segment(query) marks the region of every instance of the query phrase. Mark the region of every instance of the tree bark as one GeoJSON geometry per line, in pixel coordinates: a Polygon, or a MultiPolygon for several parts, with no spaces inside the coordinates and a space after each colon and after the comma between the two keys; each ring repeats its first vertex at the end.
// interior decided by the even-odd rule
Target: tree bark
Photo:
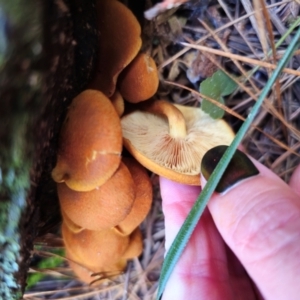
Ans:
{"type": "Polygon", "coordinates": [[[50,174],[55,162],[59,131],[68,106],[73,98],[85,88],[94,71],[98,43],[96,25],[95,0],[51,0],[47,1],[25,0],[0,0],[0,299],[18,299],[22,297],[26,284],[26,276],[34,239],[59,223],[60,216],[55,186],[51,179],[50,174]]]}

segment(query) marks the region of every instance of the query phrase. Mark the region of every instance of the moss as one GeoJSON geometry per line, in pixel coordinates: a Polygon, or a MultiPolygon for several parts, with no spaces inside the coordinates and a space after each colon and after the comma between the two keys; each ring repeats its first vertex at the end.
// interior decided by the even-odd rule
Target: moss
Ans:
{"type": "MultiPolygon", "coordinates": [[[[43,269],[47,269],[51,268],[52,269],[57,267],[61,265],[64,261],[64,259],[58,256],[52,256],[43,259],[38,263],[36,267],[38,268],[40,272],[33,273],[28,275],[27,282],[27,287],[25,288],[29,289],[39,282],[40,281],[47,275],[43,273],[43,269]]],[[[54,251],[56,252],[56,254],[64,256],[64,252],[63,250],[54,251]]]]}
{"type": "Polygon", "coordinates": [[[25,289],[27,269],[34,239],[43,232],[47,232],[53,221],[57,223],[58,207],[55,203],[55,193],[51,184],[50,174],[56,156],[57,138],[64,115],[72,98],[84,89],[91,76],[95,62],[97,39],[95,12],[95,0],[52,0],[48,1],[22,0],[0,0],[0,43],[5,46],[0,48],[0,188],[0,299],[19,299],[25,289]]]}
{"type": "Polygon", "coordinates": [[[0,98],[1,105],[0,118],[1,122],[0,135],[0,226],[0,278],[0,299],[19,299],[22,294],[22,287],[15,275],[19,270],[19,263],[22,258],[20,253],[21,247],[20,242],[21,236],[20,225],[21,217],[27,203],[27,197],[30,186],[30,169],[32,164],[34,143],[32,129],[35,119],[36,113],[39,109],[39,100],[41,83],[39,79],[42,74],[34,67],[40,60],[40,53],[32,51],[33,47],[41,42],[42,37],[41,30],[35,25],[39,22],[40,14],[39,6],[33,0],[24,2],[19,0],[6,1],[0,0],[1,14],[3,15],[1,31],[1,38],[5,43],[5,47],[1,49],[0,82],[1,93],[0,98]]]}

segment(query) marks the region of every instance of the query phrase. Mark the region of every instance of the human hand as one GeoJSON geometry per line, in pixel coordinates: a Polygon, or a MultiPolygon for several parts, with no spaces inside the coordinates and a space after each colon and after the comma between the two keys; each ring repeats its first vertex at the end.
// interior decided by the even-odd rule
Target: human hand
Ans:
{"type": "MultiPolygon", "coordinates": [[[[251,159],[260,173],[241,182],[222,194],[214,193],[208,205],[189,241],[168,282],[162,300],[241,299],[261,299],[261,295],[266,299],[299,299],[300,291],[300,175],[300,166],[295,170],[288,186],[271,171],[256,161],[251,159]]],[[[168,250],[200,192],[200,187],[188,186],[176,183],[164,178],[160,178],[161,193],[163,201],[163,210],[165,217],[166,250],[168,250]]]]}

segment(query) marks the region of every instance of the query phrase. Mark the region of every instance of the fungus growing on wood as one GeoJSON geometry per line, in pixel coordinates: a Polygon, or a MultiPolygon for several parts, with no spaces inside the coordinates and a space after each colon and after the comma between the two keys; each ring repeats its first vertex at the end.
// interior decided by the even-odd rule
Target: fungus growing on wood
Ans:
{"type": "Polygon", "coordinates": [[[139,53],[134,59],[127,67],[123,70],[118,79],[118,87],[123,97],[129,102],[133,103],[137,103],[148,99],[152,97],[157,91],[159,83],[159,78],[157,68],[155,63],[153,59],[148,55],[144,53],[139,53]]]}
{"type": "Polygon", "coordinates": [[[142,43],[140,36],[141,34],[141,28],[135,16],[125,5],[118,1],[114,0],[97,0],[96,5],[98,22],[99,38],[99,48],[97,70],[97,74],[92,84],[93,88],[95,86],[100,89],[103,93],[109,97],[114,93],[118,76],[121,71],[130,63],[140,50],[142,43]]]}
{"type": "Polygon", "coordinates": [[[96,189],[86,192],[78,192],[71,189],[64,183],[57,184],[58,193],[61,209],[66,216],[74,223],[83,228],[91,230],[100,230],[110,228],[115,226],[124,220],[130,212],[135,201],[135,184],[129,171],[125,164],[121,163],[114,175],[102,185],[96,189]]]}
{"type": "Polygon", "coordinates": [[[56,166],[52,172],[52,178],[57,182],[64,182],[72,189],[78,191],[87,191],[92,190],[106,182],[113,174],[120,164],[122,147],[122,138],[120,120],[110,100],[101,92],[94,90],[86,90],[75,97],[70,106],[60,134],[59,146],[56,166]]]}
{"type": "Polygon", "coordinates": [[[124,220],[116,226],[116,230],[117,230],[122,234],[126,235],[130,234],[133,230],[139,226],[141,222],[145,219],[151,207],[152,201],[152,185],[149,177],[145,168],[136,161],[136,159],[123,157],[122,160],[129,170],[132,176],[135,188],[135,199],[134,204],[131,210],[124,220]]]}
{"type": "Polygon", "coordinates": [[[206,151],[218,145],[229,145],[234,137],[234,133],[225,121],[213,119],[199,108],[188,107],[176,105],[161,100],[145,104],[143,111],[138,110],[124,116],[121,121],[124,145],[141,164],[156,174],[160,175],[175,181],[191,185],[200,185],[200,167],[202,158],[206,151]]]}

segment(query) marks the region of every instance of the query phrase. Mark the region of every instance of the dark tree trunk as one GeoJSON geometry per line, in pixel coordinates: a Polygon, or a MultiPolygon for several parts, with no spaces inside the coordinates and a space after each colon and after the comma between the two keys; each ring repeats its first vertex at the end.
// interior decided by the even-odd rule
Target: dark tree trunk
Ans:
{"type": "Polygon", "coordinates": [[[0,0],[0,299],[20,299],[26,284],[26,275],[34,239],[59,223],[60,218],[55,188],[50,177],[50,173],[55,163],[58,133],[68,106],[73,97],[84,89],[93,72],[96,58],[97,40],[95,5],[95,0],[50,0],[46,1],[26,0],[0,0]]]}

